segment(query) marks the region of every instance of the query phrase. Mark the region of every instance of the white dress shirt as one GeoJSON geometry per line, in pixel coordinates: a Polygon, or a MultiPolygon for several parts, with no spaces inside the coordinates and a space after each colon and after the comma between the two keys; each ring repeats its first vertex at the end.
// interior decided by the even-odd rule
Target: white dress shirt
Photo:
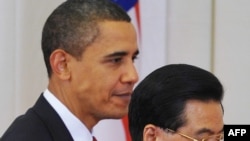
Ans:
{"type": "Polygon", "coordinates": [[[69,131],[74,141],[92,141],[92,135],[87,128],[75,115],[71,113],[67,107],[63,104],[47,89],[46,89],[43,94],[43,95],[50,105],[51,105],[61,118],[64,123],[69,131]]]}

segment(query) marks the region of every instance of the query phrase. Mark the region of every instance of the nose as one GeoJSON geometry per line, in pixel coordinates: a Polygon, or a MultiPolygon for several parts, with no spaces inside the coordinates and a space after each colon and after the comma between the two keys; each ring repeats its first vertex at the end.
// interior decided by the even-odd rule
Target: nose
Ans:
{"type": "Polygon", "coordinates": [[[124,83],[135,84],[139,79],[139,77],[135,66],[133,62],[132,63],[128,65],[129,66],[124,69],[124,73],[121,78],[121,81],[124,83]]]}

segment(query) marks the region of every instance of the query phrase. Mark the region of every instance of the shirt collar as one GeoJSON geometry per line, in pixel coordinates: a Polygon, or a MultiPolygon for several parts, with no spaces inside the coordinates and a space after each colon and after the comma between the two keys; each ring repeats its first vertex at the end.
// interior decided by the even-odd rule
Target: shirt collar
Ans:
{"type": "Polygon", "coordinates": [[[71,135],[74,140],[75,141],[92,141],[92,136],[88,129],[87,128],[75,115],[71,113],[67,107],[62,103],[47,89],[46,89],[43,94],[43,95],[48,102],[54,109],[56,111],[63,121],[65,125],[69,131],[71,135]]]}

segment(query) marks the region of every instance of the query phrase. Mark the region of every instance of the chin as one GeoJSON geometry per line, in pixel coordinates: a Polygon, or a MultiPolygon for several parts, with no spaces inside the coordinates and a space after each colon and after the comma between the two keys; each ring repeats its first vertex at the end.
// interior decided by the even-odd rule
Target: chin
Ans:
{"type": "Polygon", "coordinates": [[[120,119],[126,116],[128,112],[126,111],[128,110],[124,110],[124,112],[119,111],[119,112],[111,114],[110,114],[109,118],[112,119],[120,119]]]}

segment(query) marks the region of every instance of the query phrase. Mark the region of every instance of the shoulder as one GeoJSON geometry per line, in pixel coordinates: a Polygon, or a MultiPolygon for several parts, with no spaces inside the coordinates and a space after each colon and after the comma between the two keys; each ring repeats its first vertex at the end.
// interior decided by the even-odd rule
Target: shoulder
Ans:
{"type": "Polygon", "coordinates": [[[1,138],[1,141],[32,141],[30,140],[42,141],[47,140],[45,141],[50,141],[52,137],[51,137],[46,125],[43,122],[35,112],[31,109],[30,109],[26,112],[27,113],[16,118],[6,131],[1,138]]]}

